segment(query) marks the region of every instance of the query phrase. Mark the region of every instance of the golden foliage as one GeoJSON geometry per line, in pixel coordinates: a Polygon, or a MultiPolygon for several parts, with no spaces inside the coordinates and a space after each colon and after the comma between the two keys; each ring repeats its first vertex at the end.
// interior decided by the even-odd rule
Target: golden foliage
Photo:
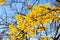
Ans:
{"type": "Polygon", "coordinates": [[[7,0],[0,0],[0,5],[4,6],[6,1],[7,0]]]}
{"type": "Polygon", "coordinates": [[[40,40],[52,40],[52,38],[45,36],[44,37],[40,37],[40,40]]]}
{"type": "MultiPolygon", "coordinates": [[[[47,30],[46,25],[48,25],[51,21],[53,19],[57,21],[60,19],[60,16],[57,16],[60,13],[60,10],[58,10],[58,7],[54,6],[51,9],[49,5],[50,3],[47,3],[46,5],[43,6],[41,3],[40,5],[35,5],[35,7],[33,9],[32,6],[29,7],[29,9],[31,9],[31,12],[25,16],[22,16],[22,15],[18,14],[15,17],[17,21],[17,25],[15,26],[15,25],[11,24],[11,25],[9,25],[9,29],[10,29],[10,36],[13,35],[17,38],[21,40],[26,39],[26,36],[34,36],[36,34],[36,32],[41,32],[45,30],[47,30]],[[37,29],[35,25],[37,25],[37,29]],[[41,24],[42,26],[39,25],[41,24]],[[18,26],[16,27],[16,26],[18,26]]],[[[46,40],[47,39],[47,37],[44,37],[44,39],[43,40],[46,40]]],[[[49,40],[50,40],[50,39],[49,40]]]]}

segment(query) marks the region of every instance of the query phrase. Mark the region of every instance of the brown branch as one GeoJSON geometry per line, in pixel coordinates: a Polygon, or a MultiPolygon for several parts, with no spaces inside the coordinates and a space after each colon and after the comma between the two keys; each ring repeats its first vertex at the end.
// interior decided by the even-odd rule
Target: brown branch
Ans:
{"type": "Polygon", "coordinates": [[[56,29],[56,34],[55,34],[55,37],[53,38],[53,40],[58,40],[60,36],[60,34],[57,36],[58,33],[58,31],[60,27],[60,23],[59,26],[57,27],[57,29],[56,29]],[[57,37],[56,37],[57,36],[57,37]]]}
{"type": "Polygon", "coordinates": [[[53,39],[54,40],[58,40],[60,36],[60,33],[58,36],[53,39]]]}

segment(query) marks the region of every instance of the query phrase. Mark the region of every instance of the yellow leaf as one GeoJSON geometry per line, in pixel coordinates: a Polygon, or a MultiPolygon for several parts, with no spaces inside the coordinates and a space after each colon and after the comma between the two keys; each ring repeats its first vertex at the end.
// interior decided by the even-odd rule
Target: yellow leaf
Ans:
{"type": "Polygon", "coordinates": [[[47,36],[44,36],[40,37],[40,40],[52,40],[52,38],[47,36]]]}
{"type": "Polygon", "coordinates": [[[15,38],[16,37],[12,36],[8,39],[11,40],[15,40],[15,38]]]}
{"type": "Polygon", "coordinates": [[[49,1],[46,5],[45,3],[45,6],[46,8],[50,8],[50,3],[49,1]]]}
{"type": "Polygon", "coordinates": [[[7,0],[0,0],[0,5],[4,6],[6,1],[7,0]]]}

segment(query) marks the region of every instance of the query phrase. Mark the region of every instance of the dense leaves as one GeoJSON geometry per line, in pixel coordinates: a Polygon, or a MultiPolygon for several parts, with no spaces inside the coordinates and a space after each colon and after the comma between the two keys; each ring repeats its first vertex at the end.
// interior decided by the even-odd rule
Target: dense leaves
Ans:
{"type": "MultiPolygon", "coordinates": [[[[29,36],[29,37],[35,36],[37,32],[41,32],[48,29],[46,28],[47,25],[50,24],[51,20],[53,20],[54,19],[56,21],[60,20],[60,16],[57,15],[60,13],[60,11],[59,8],[57,6],[54,6],[51,9],[49,5],[50,3],[47,3],[46,5],[42,5],[43,4],[35,5],[35,7],[32,8],[32,6],[27,7],[32,10],[30,10],[30,13],[26,15],[20,15],[20,14],[17,14],[15,17],[17,21],[17,25],[10,24],[9,26],[10,33],[9,34],[10,34],[10,40],[16,40],[17,38],[18,40],[26,40],[27,38],[25,38],[29,36]],[[43,25],[41,26],[41,25],[43,25]],[[30,8],[31,7],[31,8],[30,8]]],[[[47,40],[48,39],[48,40],[51,40],[51,38],[48,37],[45,37],[45,36],[43,37],[44,39],[43,39],[40,37],[41,40],[47,40]]]]}

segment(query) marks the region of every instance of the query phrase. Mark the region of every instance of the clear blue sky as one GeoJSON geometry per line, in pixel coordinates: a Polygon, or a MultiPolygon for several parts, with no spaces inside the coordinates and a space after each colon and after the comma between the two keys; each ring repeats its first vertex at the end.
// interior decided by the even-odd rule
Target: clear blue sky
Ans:
{"type": "MultiPolygon", "coordinates": [[[[22,3],[16,3],[14,2],[12,3],[11,8],[9,4],[11,4],[12,0],[7,0],[7,2],[6,2],[6,6],[0,6],[0,17],[2,17],[0,18],[0,23],[5,24],[6,21],[6,14],[7,14],[7,21],[8,23],[14,23],[15,21],[14,17],[17,14],[18,11],[20,13],[21,12],[21,9],[25,4],[23,4],[24,0],[13,0],[17,2],[22,2],[22,3]],[[16,10],[18,10],[16,11],[16,10]],[[1,18],[3,18],[1,19],[1,18]],[[4,20],[3,20],[4,19],[4,20]]],[[[47,0],[47,1],[46,0],[39,0],[39,5],[41,3],[41,4],[46,4],[48,2],[52,3],[50,5],[51,8],[54,5],[53,3],[55,3],[55,0],[47,0]]],[[[22,12],[23,14],[29,13],[29,10],[27,9],[27,6],[24,7],[22,12]]],[[[28,0],[27,2],[28,2],[28,5],[32,4],[33,5],[34,3],[37,4],[38,2],[35,3],[36,0],[28,0]]],[[[34,39],[34,40],[37,40],[37,36],[34,37],[32,37],[32,39],[31,40],[34,39]]],[[[0,25],[0,28],[3,27],[3,26],[0,25]]],[[[0,32],[4,29],[0,29],[1,31],[0,32]]],[[[4,30],[6,30],[5,28],[4,30]]],[[[4,26],[5,27],[5,26],[4,26]]]]}

